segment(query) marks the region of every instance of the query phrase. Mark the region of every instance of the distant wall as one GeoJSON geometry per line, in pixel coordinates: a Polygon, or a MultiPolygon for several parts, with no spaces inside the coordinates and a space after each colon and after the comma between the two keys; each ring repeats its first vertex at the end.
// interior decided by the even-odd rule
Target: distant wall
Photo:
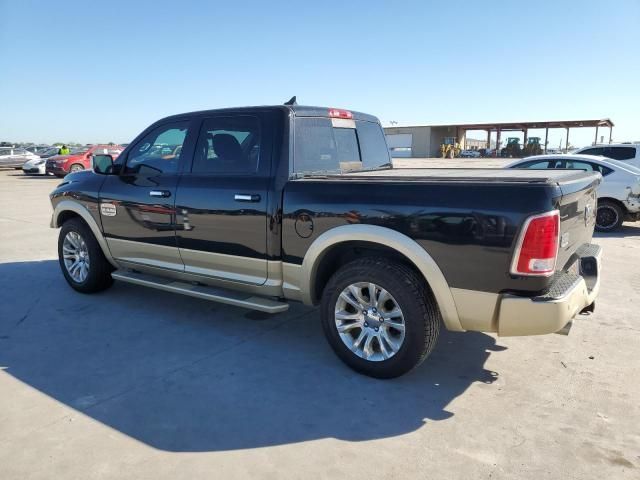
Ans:
{"type": "Polygon", "coordinates": [[[405,134],[412,134],[411,155],[413,157],[428,157],[431,127],[386,127],[384,131],[386,135],[405,134]]]}

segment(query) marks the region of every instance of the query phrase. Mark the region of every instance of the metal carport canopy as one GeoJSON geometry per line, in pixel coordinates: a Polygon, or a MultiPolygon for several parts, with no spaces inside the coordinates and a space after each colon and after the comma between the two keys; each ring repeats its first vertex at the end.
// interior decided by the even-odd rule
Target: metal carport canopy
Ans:
{"type": "Polygon", "coordinates": [[[569,128],[592,127],[613,127],[614,125],[610,119],[606,118],[605,119],[587,120],[548,121],[536,122],[514,122],[492,123],[459,124],[437,125],[429,125],[433,127],[455,127],[467,130],[494,130],[509,131],[511,130],[520,131],[524,129],[550,128],[569,128]]]}

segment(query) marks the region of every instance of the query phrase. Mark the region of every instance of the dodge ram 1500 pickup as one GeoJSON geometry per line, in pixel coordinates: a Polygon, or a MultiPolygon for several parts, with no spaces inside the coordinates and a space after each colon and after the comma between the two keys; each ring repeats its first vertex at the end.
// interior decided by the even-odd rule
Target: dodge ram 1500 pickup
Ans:
{"type": "Polygon", "coordinates": [[[212,110],[171,116],[149,126],[115,160],[107,155],[95,155],[92,170],[69,174],[50,196],[53,206],[52,227],[61,228],[58,243],[59,262],[66,281],[77,291],[89,293],[106,289],[116,280],[271,313],[286,311],[289,300],[320,306],[321,322],[330,346],[347,365],[362,373],[382,379],[401,375],[422,362],[434,347],[441,325],[450,330],[492,332],[506,336],[567,332],[576,314],[592,310],[599,287],[601,248],[591,243],[595,220],[596,189],[601,179],[600,174],[565,170],[393,169],[382,129],[376,117],[342,109],[283,105],[212,110]]]}

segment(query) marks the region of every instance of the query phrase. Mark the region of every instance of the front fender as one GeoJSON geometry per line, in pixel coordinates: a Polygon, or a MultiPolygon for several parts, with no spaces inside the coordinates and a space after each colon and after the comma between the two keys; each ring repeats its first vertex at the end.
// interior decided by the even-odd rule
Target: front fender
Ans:
{"type": "Polygon", "coordinates": [[[118,266],[111,254],[105,239],[100,228],[91,214],[83,204],[74,200],[61,200],[55,207],[52,216],[50,226],[52,228],[59,228],[61,225],[59,221],[63,213],[69,211],[74,213],[81,217],[90,228],[94,236],[98,242],[106,258],[116,269],[118,266]]]}

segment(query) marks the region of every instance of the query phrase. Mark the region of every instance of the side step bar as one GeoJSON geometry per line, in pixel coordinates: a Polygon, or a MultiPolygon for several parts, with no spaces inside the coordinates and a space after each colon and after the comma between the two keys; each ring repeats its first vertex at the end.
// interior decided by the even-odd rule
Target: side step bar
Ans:
{"type": "Polygon", "coordinates": [[[269,313],[280,313],[288,310],[289,306],[287,303],[279,302],[268,298],[255,296],[247,293],[238,292],[225,289],[183,282],[130,271],[116,270],[111,274],[114,279],[134,284],[158,289],[169,292],[177,293],[198,298],[269,313]]]}

